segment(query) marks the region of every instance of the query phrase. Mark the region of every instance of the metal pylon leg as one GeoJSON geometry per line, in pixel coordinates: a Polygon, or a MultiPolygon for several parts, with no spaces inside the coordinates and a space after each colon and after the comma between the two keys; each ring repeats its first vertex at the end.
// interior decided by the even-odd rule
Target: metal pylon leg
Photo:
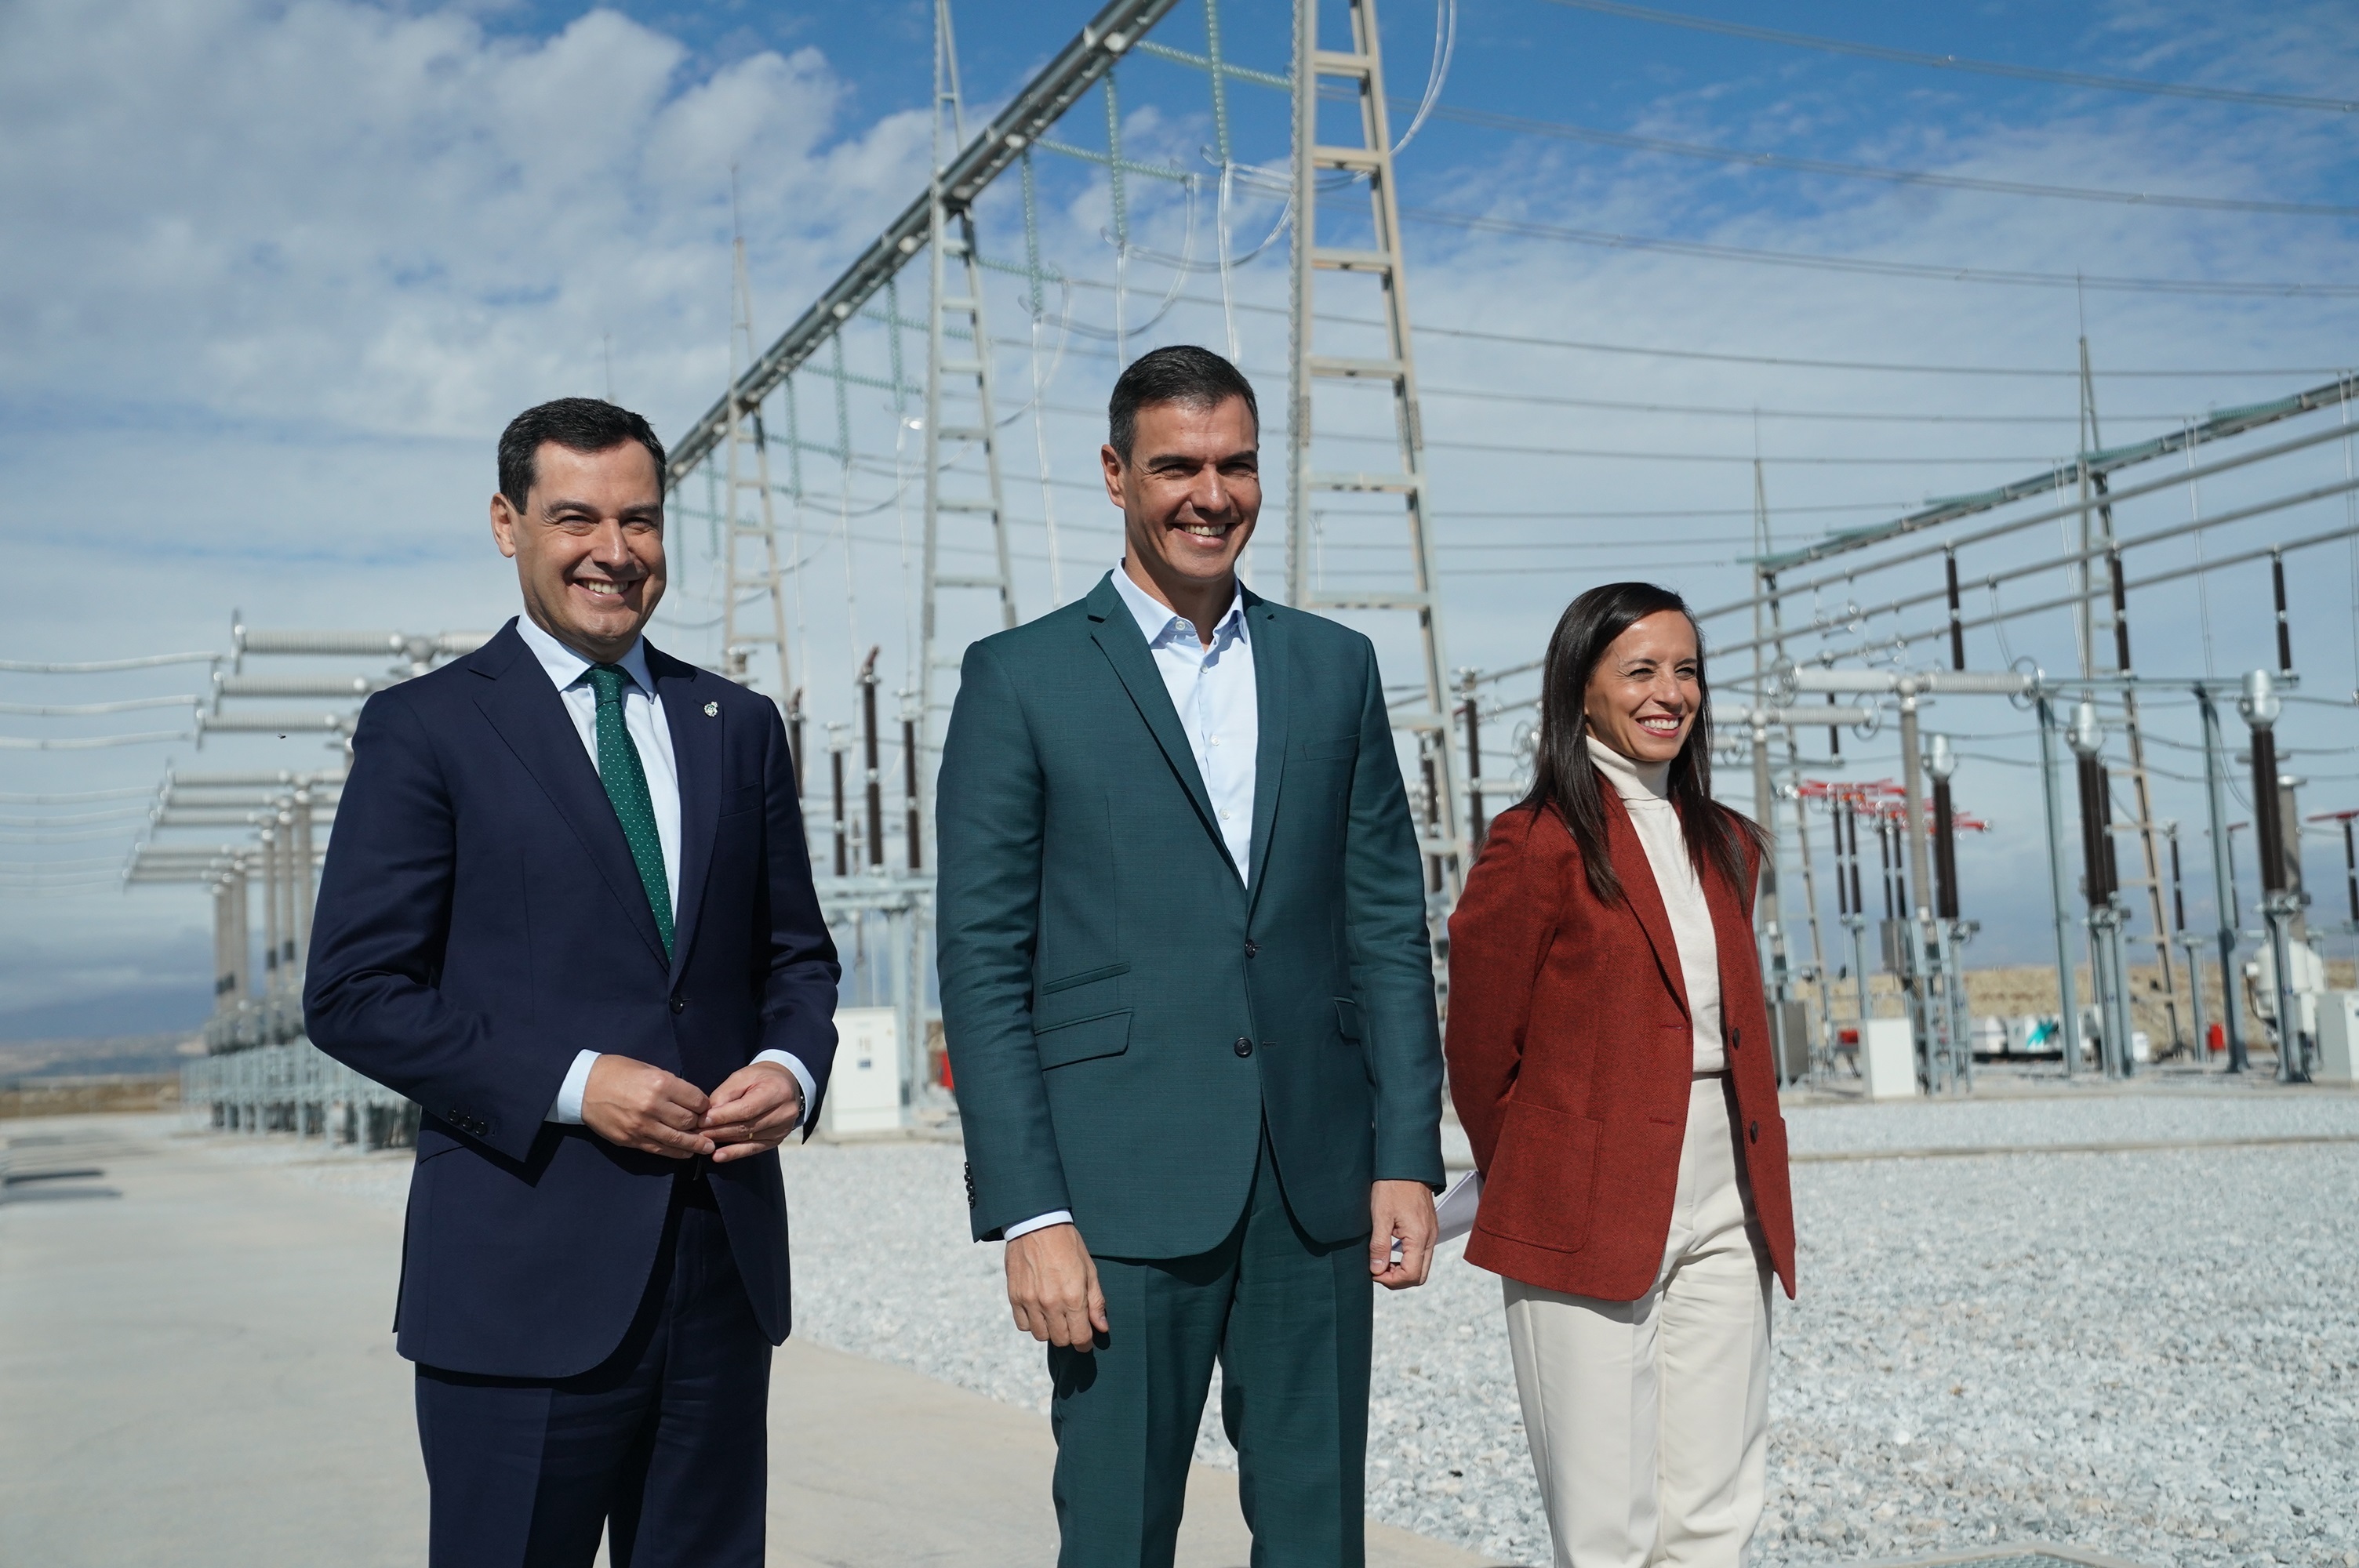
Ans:
{"type": "Polygon", "coordinates": [[[923,438],[923,550],[919,682],[920,824],[928,838],[923,863],[933,866],[931,790],[966,638],[945,633],[940,622],[940,590],[974,590],[995,596],[998,625],[1012,629],[1018,622],[1001,474],[982,275],[971,211],[952,205],[940,177],[946,159],[964,140],[961,92],[948,0],[936,0],[935,174],[931,191],[928,353],[923,438]],[[963,539],[977,540],[987,531],[994,570],[945,574],[940,566],[945,524],[954,523],[963,539]],[[957,460],[960,447],[979,448],[984,462],[982,493],[945,489],[945,462],[957,460]],[[950,269],[953,260],[959,265],[955,286],[950,269]]]}
{"type": "MultiPolygon", "coordinates": [[[[726,449],[722,643],[723,665],[732,678],[745,679],[750,649],[766,643],[776,645],[778,686],[772,697],[783,711],[794,703],[788,626],[765,430],[759,406],[732,399],[726,449]],[[745,614],[753,597],[766,594],[769,602],[771,629],[764,633],[748,625],[745,614]],[[751,568],[741,558],[741,547],[757,542],[761,549],[751,568]],[[751,492],[755,504],[745,507],[741,498],[751,492]]],[[[740,351],[749,363],[756,348],[749,283],[742,238],[734,243],[734,294],[730,386],[734,389],[741,371],[740,351]]]]}
{"type": "Polygon", "coordinates": [[[1393,710],[1393,727],[1431,738],[1436,830],[1424,849],[1442,868],[1442,889],[1435,895],[1436,925],[1456,899],[1467,852],[1462,764],[1447,740],[1449,677],[1439,590],[1430,531],[1420,418],[1375,0],[1349,0],[1350,48],[1340,51],[1319,48],[1318,0],[1297,0],[1295,9],[1291,341],[1287,598],[1305,609],[1401,611],[1416,615],[1420,646],[1421,705],[1393,710]],[[1389,493],[1402,498],[1411,581],[1390,589],[1329,593],[1316,584],[1312,560],[1314,497],[1337,493],[1389,493]],[[1389,385],[1398,442],[1398,467],[1389,471],[1328,471],[1313,468],[1314,385],[1320,379],[1371,381],[1389,385]],[[1321,353],[1316,329],[1316,281],[1326,271],[1376,278],[1383,295],[1386,351],[1380,359],[1321,353]],[[1365,182],[1374,244],[1366,250],[1321,244],[1318,238],[1317,189],[1321,175],[1365,182]],[[1359,143],[1354,146],[1322,145],[1318,139],[1318,92],[1322,78],[1351,83],[1359,103],[1359,143]]]}

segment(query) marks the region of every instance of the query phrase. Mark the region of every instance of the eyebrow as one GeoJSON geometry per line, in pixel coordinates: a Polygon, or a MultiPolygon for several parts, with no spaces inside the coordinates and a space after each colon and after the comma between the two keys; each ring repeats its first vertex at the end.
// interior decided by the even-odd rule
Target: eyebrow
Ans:
{"type": "MultiPolygon", "coordinates": [[[[1141,462],[1142,467],[1158,467],[1172,464],[1198,465],[1199,460],[1189,454],[1179,452],[1151,454],[1141,462]]],[[[1210,460],[1218,466],[1249,459],[1258,461],[1258,448],[1255,447],[1240,449],[1210,460]]]]}
{"type": "MultiPolygon", "coordinates": [[[[595,516],[599,509],[590,502],[579,500],[560,498],[544,503],[544,514],[551,515],[568,512],[588,513],[595,516]]],[[[662,515],[662,503],[642,503],[625,508],[618,515],[626,518],[635,518],[662,515]]]]}

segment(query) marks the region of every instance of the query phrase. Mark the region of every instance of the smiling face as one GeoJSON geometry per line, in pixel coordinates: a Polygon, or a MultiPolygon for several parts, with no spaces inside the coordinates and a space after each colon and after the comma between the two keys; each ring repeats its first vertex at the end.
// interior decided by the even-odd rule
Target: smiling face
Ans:
{"type": "Polygon", "coordinates": [[[596,662],[612,663],[629,651],[659,601],[666,584],[661,482],[652,454],[634,440],[597,452],[578,452],[554,442],[544,442],[536,452],[533,482],[520,510],[504,494],[495,493],[491,503],[492,528],[501,552],[516,561],[525,610],[534,622],[574,651],[596,662]]]}
{"type": "Polygon", "coordinates": [[[1193,609],[1178,599],[1217,595],[1223,611],[1238,557],[1252,535],[1261,504],[1256,420],[1242,397],[1232,397],[1207,407],[1166,401],[1138,408],[1130,460],[1126,461],[1109,445],[1101,449],[1108,496],[1125,512],[1126,557],[1151,580],[1144,585],[1184,613],[1193,609]]]}
{"type": "Polygon", "coordinates": [[[1694,724],[1702,698],[1700,655],[1695,628],[1685,614],[1663,610],[1635,622],[1609,645],[1590,674],[1582,701],[1591,734],[1615,752],[1642,763],[1668,762],[1677,757],[1694,724]]]}

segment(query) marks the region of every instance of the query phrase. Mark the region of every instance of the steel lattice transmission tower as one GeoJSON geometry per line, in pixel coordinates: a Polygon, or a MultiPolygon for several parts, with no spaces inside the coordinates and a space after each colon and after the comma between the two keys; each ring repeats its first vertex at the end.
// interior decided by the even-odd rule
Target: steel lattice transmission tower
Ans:
{"type": "Polygon", "coordinates": [[[1429,526],[1427,484],[1393,157],[1375,0],[1348,0],[1352,48],[1335,52],[1319,48],[1318,0],[1296,0],[1293,88],[1292,297],[1287,583],[1288,602],[1305,609],[1408,612],[1418,619],[1423,703],[1391,713],[1394,728],[1412,732],[1433,781],[1432,825],[1423,849],[1440,870],[1440,910],[1455,902],[1467,849],[1466,826],[1461,816],[1461,763],[1450,743],[1447,704],[1448,675],[1440,595],[1429,526]],[[1322,590],[1313,579],[1313,496],[1336,493],[1393,494],[1403,502],[1411,581],[1396,588],[1341,592],[1322,590]],[[1313,468],[1314,386],[1321,378],[1388,383],[1398,440],[1398,469],[1393,472],[1319,470],[1313,468]],[[1373,276],[1381,287],[1386,352],[1379,359],[1321,353],[1315,329],[1318,276],[1326,271],[1373,276]],[[1373,243],[1365,249],[1320,243],[1317,197],[1322,174],[1365,186],[1373,243]],[[1322,78],[1349,81],[1358,99],[1359,145],[1324,145],[1318,140],[1319,88],[1322,78]]]}
{"type": "Polygon", "coordinates": [[[1002,628],[1018,623],[1002,483],[982,276],[969,202],[973,194],[949,189],[949,163],[966,145],[962,101],[949,0],[936,0],[932,146],[928,243],[930,265],[924,429],[923,546],[919,729],[927,756],[916,772],[923,795],[917,819],[929,835],[933,821],[931,759],[939,758],[950,708],[948,690],[970,636],[941,634],[939,614],[940,590],[977,590],[995,596],[1002,628]],[[987,530],[995,572],[943,573],[939,563],[945,519],[955,519],[967,538],[987,530]],[[983,494],[945,494],[945,453],[956,462],[958,445],[979,449],[983,460],[983,494]],[[950,293],[952,261],[959,263],[959,293],[950,293]]]}
{"type": "Polygon", "coordinates": [[[759,351],[754,330],[750,282],[742,234],[733,239],[734,288],[728,427],[726,438],[723,616],[723,662],[731,677],[745,680],[750,650],[766,643],[776,645],[779,682],[773,700],[789,711],[798,702],[791,678],[788,637],[765,427],[759,396],[748,398],[738,392],[743,372],[759,351]],[[762,593],[769,599],[771,628],[766,633],[751,629],[745,612],[762,593]],[[742,563],[741,550],[757,541],[760,547],[759,567],[750,570],[742,563]],[[743,506],[742,498],[750,491],[756,499],[751,507],[743,506]],[[745,472],[749,449],[751,474],[745,472]]]}

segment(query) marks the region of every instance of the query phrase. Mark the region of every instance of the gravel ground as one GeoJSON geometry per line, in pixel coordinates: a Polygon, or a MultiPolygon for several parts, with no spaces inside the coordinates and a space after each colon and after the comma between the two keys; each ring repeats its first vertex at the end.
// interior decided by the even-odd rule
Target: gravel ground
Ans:
{"type": "MultiPolygon", "coordinates": [[[[1755,1557],[1765,1565],[1837,1563],[2038,1539],[2154,1565],[2277,1563],[2359,1568],[2359,1143],[1798,1164],[1802,1301],[1778,1304],[1773,1378],[1769,1511],[1755,1557]]],[[[1041,1353],[1008,1325],[995,1247],[967,1242],[957,1147],[920,1144],[808,1145],[785,1162],[795,1227],[799,1334],[924,1371],[1028,1409],[1046,1410],[1041,1353]]],[[[1518,1417],[1495,1281],[1450,1248],[1425,1289],[1379,1298],[1368,1495],[1374,1516],[1521,1564],[1546,1563],[1549,1544],[1518,1417]]],[[[2144,1091],[1961,1103],[1798,1107],[1789,1117],[1799,1152],[2359,1134],[2359,1097],[2151,1086],[2144,1091]]],[[[397,1204],[407,1173],[379,1160],[288,1163],[289,1175],[397,1204]]],[[[1234,1461],[1209,1418],[1199,1453],[1216,1464],[1234,1461]]],[[[285,1160],[292,1141],[268,1140],[244,1158],[285,1160]]]]}

